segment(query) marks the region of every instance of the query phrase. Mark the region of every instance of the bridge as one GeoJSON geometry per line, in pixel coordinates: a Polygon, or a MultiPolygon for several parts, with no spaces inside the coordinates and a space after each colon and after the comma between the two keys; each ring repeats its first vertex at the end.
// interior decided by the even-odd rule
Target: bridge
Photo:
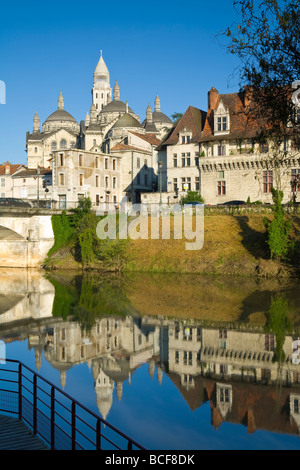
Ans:
{"type": "Polygon", "coordinates": [[[40,267],[54,243],[54,236],[51,219],[52,215],[61,214],[61,210],[31,208],[1,207],[0,210],[0,267],[10,267],[35,268],[40,267]]]}

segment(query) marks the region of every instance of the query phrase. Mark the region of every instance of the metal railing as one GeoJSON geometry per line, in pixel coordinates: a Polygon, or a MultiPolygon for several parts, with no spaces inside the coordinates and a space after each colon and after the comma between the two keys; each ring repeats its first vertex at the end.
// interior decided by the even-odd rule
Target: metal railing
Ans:
{"type": "Polygon", "coordinates": [[[48,444],[51,450],[145,450],[145,448],[95,413],[91,411],[63,391],[19,361],[7,359],[0,364],[0,414],[12,414],[22,420],[31,428],[32,432],[48,444]]]}

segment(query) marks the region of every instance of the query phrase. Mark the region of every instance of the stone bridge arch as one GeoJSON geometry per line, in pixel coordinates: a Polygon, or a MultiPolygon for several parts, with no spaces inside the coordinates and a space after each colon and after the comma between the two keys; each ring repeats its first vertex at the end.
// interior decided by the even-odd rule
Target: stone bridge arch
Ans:
{"type": "Polygon", "coordinates": [[[54,243],[54,237],[51,219],[51,214],[48,215],[31,213],[26,213],[14,211],[7,211],[0,213],[0,267],[39,267],[43,262],[46,257],[48,252],[54,243]]]}

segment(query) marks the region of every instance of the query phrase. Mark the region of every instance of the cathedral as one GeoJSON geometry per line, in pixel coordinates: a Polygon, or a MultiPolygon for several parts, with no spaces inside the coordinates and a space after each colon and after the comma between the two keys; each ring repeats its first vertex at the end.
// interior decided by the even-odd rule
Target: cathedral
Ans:
{"type": "Polygon", "coordinates": [[[46,168],[51,167],[52,152],[58,150],[71,149],[109,153],[112,148],[126,138],[129,130],[144,136],[151,135],[160,140],[173,125],[170,118],[161,112],[160,101],[158,94],[155,99],[153,111],[149,102],[146,112],[146,119],[142,123],[139,117],[131,108],[128,103],[121,100],[120,89],[117,80],[112,90],[110,80],[110,75],[101,52],[99,60],[93,75],[92,100],[90,112],[86,114],[85,119],[79,122],[65,109],[63,96],[61,91],[58,100],[58,108],[45,121],[40,128],[40,121],[37,111],[33,119],[33,133],[27,132],[26,139],[26,144],[29,168],[35,168],[39,166],[46,168]]]}

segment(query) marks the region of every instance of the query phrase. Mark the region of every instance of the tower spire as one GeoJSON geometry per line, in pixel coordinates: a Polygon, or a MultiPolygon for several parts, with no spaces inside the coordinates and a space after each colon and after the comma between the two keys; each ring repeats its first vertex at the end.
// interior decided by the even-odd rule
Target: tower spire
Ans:
{"type": "Polygon", "coordinates": [[[155,112],[158,112],[156,111],[160,112],[160,97],[159,99],[158,92],[155,99],[155,112]]]}
{"type": "Polygon", "coordinates": [[[62,110],[63,108],[64,110],[64,101],[61,90],[60,93],[58,100],[58,109],[62,110]]]}
{"type": "Polygon", "coordinates": [[[114,101],[119,101],[120,99],[120,90],[117,80],[114,87],[114,101]]]}

